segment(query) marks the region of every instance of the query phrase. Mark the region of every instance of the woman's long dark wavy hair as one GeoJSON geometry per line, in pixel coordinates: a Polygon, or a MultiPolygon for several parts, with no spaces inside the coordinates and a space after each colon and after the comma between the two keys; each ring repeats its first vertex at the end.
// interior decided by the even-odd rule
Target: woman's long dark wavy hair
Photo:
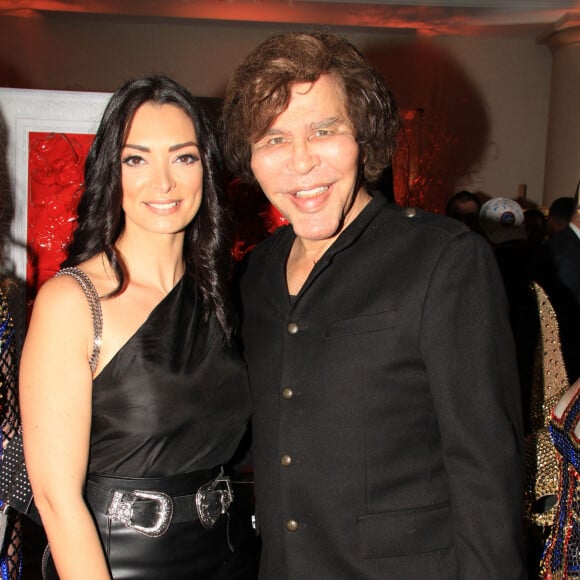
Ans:
{"type": "Polygon", "coordinates": [[[84,190],[78,206],[78,224],[67,250],[67,258],[61,267],[75,266],[104,251],[117,277],[118,287],[106,297],[118,295],[126,285],[126,270],[115,244],[125,226],[125,218],[122,206],[121,154],[131,122],[137,110],[145,103],[177,105],[191,119],[195,128],[203,170],[203,195],[200,208],[194,220],[185,228],[184,255],[187,273],[193,278],[202,298],[206,321],[213,312],[226,337],[230,338],[232,330],[229,293],[230,251],[227,231],[228,219],[224,208],[221,159],[214,134],[206,115],[192,95],[180,84],[164,76],[150,76],[129,81],[114,93],[105,110],[86,161],[84,176],[84,190]]]}

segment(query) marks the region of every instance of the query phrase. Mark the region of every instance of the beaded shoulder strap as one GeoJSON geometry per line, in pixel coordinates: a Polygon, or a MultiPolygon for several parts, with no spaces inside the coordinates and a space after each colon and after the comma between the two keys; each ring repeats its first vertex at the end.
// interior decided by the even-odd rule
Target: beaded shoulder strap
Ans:
{"type": "Polygon", "coordinates": [[[55,276],[67,275],[75,279],[82,289],[87,299],[90,308],[93,325],[93,348],[89,362],[92,373],[94,374],[97,366],[102,339],[102,314],[99,296],[90,278],[81,270],[75,267],[69,267],[58,271],[55,276]]]}

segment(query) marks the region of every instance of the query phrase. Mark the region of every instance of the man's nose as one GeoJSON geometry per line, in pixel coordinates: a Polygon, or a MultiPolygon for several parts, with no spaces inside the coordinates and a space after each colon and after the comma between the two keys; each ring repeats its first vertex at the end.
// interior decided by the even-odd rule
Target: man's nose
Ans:
{"type": "Polygon", "coordinates": [[[319,159],[312,146],[305,140],[295,140],[292,144],[291,154],[293,159],[291,160],[293,169],[298,173],[305,174],[312,170],[319,163],[319,159]]]}

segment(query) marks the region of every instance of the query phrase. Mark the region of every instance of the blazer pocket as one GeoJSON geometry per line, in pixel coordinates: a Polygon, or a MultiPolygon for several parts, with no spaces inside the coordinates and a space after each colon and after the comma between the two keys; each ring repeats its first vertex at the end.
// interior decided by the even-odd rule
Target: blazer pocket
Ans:
{"type": "Polygon", "coordinates": [[[390,310],[366,315],[332,322],[326,328],[324,336],[324,340],[330,340],[344,336],[369,333],[376,332],[391,328],[395,326],[395,318],[396,310],[390,310]]]}
{"type": "Polygon", "coordinates": [[[451,514],[450,505],[446,503],[417,509],[401,510],[360,516],[358,521],[362,554],[362,558],[378,558],[406,556],[447,549],[451,547],[453,542],[452,537],[451,514]]]}

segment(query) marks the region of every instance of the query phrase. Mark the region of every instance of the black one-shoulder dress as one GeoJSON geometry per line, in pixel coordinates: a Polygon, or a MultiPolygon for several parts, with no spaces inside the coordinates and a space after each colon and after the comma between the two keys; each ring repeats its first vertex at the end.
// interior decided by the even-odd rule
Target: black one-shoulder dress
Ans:
{"type": "MultiPolygon", "coordinates": [[[[93,381],[93,404],[88,481],[107,482],[113,477],[117,488],[142,489],[145,482],[156,491],[156,479],[163,482],[163,491],[174,496],[195,493],[200,481],[211,479],[219,467],[231,459],[246,429],[250,413],[250,398],[244,364],[236,347],[225,343],[217,321],[203,321],[200,298],[190,277],[186,275],[151,313],[146,321],[118,352],[93,381]]],[[[143,580],[226,580],[255,578],[253,543],[255,538],[250,522],[238,517],[235,500],[228,513],[220,517],[214,527],[206,530],[197,519],[172,523],[163,535],[154,537],[138,533],[93,507],[89,498],[88,503],[97,524],[113,578],[143,580]]]]}

